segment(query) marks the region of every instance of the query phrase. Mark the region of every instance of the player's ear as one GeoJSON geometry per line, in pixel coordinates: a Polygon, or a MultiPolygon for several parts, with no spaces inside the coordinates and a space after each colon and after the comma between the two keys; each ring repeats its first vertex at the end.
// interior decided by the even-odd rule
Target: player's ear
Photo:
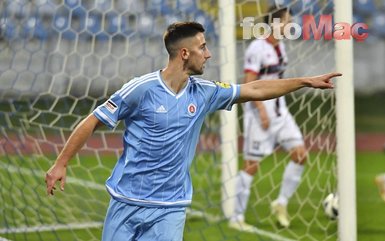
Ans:
{"type": "Polygon", "coordinates": [[[181,48],[180,51],[181,58],[184,60],[187,60],[189,57],[189,50],[186,48],[181,48]]]}

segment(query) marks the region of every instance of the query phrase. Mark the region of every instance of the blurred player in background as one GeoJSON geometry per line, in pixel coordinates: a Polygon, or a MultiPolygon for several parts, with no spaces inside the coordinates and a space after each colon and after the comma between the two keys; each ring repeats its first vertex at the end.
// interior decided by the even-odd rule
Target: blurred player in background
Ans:
{"type": "MultiPolygon", "coordinates": [[[[380,196],[383,200],[384,202],[385,200],[385,173],[382,173],[378,175],[375,178],[375,182],[378,187],[380,196]]],[[[383,150],[385,151],[385,143],[383,146],[383,150]]]]}
{"type": "Polygon", "coordinates": [[[377,184],[381,198],[382,198],[384,202],[385,200],[385,173],[380,173],[382,174],[377,175],[375,179],[375,183],[377,184]]]}
{"type": "MultiPolygon", "coordinates": [[[[276,217],[279,224],[284,227],[289,227],[290,223],[290,219],[287,212],[287,205],[289,200],[297,188],[300,182],[307,156],[302,135],[292,116],[289,112],[284,97],[263,101],[257,101],[249,102],[244,105],[244,168],[239,173],[237,183],[237,198],[235,202],[235,215],[230,222],[231,227],[243,230],[252,228],[252,226],[244,222],[244,215],[250,195],[250,191],[254,175],[258,172],[259,165],[265,156],[272,154],[277,143],[291,154],[291,160],[287,165],[284,172],[281,186],[278,198],[271,203],[272,212],[276,217]]],[[[257,39],[252,42],[246,50],[244,67],[245,77],[245,83],[249,83],[258,79],[263,80],[282,78],[288,60],[285,49],[284,43],[271,34],[267,39],[257,39]]],[[[286,24],[290,22],[291,16],[287,8],[283,8],[277,9],[273,7],[269,9],[272,14],[265,17],[264,21],[268,24],[272,23],[274,18],[279,18],[282,25],[279,30],[283,36],[283,29],[286,24]]]]}
{"type": "Polygon", "coordinates": [[[194,156],[203,120],[206,115],[220,109],[230,109],[234,103],[275,98],[304,87],[325,88],[334,88],[330,79],[340,75],[335,73],[312,77],[277,80],[272,84],[265,81],[258,81],[240,85],[235,85],[205,80],[190,76],[203,74],[206,61],[212,56],[207,48],[202,25],[194,22],[183,22],[170,25],[164,36],[164,42],[170,58],[165,68],[131,80],[115,93],[103,104],[99,106],[75,128],[55,162],[46,174],[47,193],[53,196],[56,182],[61,181],[60,189],[64,190],[67,163],[82,147],[98,126],[104,125],[115,129],[119,120],[123,120],[126,127],[123,138],[123,152],[106,183],[106,187],[111,197],[103,228],[102,241],[152,240],[179,241],[183,240],[183,232],[186,215],[186,207],[192,203],[192,183],[189,170],[194,156]]]}

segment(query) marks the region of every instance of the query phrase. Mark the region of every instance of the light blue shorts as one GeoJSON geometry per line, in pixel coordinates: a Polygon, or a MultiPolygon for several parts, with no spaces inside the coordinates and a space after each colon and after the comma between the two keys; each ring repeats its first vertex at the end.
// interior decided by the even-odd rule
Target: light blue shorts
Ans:
{"type": "Polygon", "coordinates": [[[117,201],[112,198],[111,199],[104,223],[102,238],[103,241],[174,241],[182,241],[185,221],[186,217],[186,207],[165,207],[160,208],[136,206],[117,201]]]}

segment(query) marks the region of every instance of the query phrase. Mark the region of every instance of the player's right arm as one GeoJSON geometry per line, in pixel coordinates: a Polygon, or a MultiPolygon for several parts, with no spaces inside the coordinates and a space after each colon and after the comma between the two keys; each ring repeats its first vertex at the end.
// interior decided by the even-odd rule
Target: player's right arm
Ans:
{"type": "Polygon", "coordinates": [[[47,171],[46,176],[47,193],[53,196],[53,192],[55,189],[55,184],[57,181],[61,181],[60,189],[64,191],[64,187],[66,175],[66,168],[69,161],[83,146],[98,126],[105,125],[111,129],[115,128],[119,120],[127,118],[132,114],[139,110],[136,108],[143,93],[147,88],[141,88],[141,83],[147,83],[144,81],[139,81],[142,79],[133,79],[127,83],[119,90],[112,95],[110,97],[107,101],[100,105],[76,127],[70,136],[63,149],[57,158],[53,166],[47,171]]]}
{"type": "MultiPolygon", "coordinates": [[[[268,129],[270,123],[265,106],[262,101],[253,101],[253,104],[258,110],[261,123],[263,129],[268,129]]],[[[245,74],[244,83],[248,83],[256,80],[259,78],[259,74],[255,72],[251,71],[247,71],[245,74]]]]}
{"type": "Polygon", "coordinates": [[[104,124],[93,114],[91,114],[79,123],[70,136],[63,149],[57,158],[53,166],[47,171],[45,179],[47,190],[47,195],[54,195],[53,191],[55,190],[55,184],[57,181],[61,181],[60,188],[63,192],[66,178],[66,168],[69,160],[81,149],[97,127],[104,124]]]}

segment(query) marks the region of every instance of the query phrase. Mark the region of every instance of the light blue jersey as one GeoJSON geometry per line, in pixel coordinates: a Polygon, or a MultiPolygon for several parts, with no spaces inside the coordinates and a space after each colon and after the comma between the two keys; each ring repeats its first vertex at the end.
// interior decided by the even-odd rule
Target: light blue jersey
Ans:
{"type": "Polygon", "coordinates": [[[196,148],[201,127],[206,115],[219,109],[225,109],[230,110],[234,102],[239,96],[240,89],[239,85],[231,85],[190,77],[185,88],[177,94],[173,93],[164,83],[159,70],[130,81],[114,94],[106,102],[95,109],[93,113],[98,119],[111,128],[115,127],[119,120],[124,120],[126,128],[123,139],[124,145],[124,150],[106,184],[108,191],[114,199],[131,204],[148,207],[160,207],[169,206],[174,207],[190,205],[192,197],[192,184],[189,170],[196,148]]]}

